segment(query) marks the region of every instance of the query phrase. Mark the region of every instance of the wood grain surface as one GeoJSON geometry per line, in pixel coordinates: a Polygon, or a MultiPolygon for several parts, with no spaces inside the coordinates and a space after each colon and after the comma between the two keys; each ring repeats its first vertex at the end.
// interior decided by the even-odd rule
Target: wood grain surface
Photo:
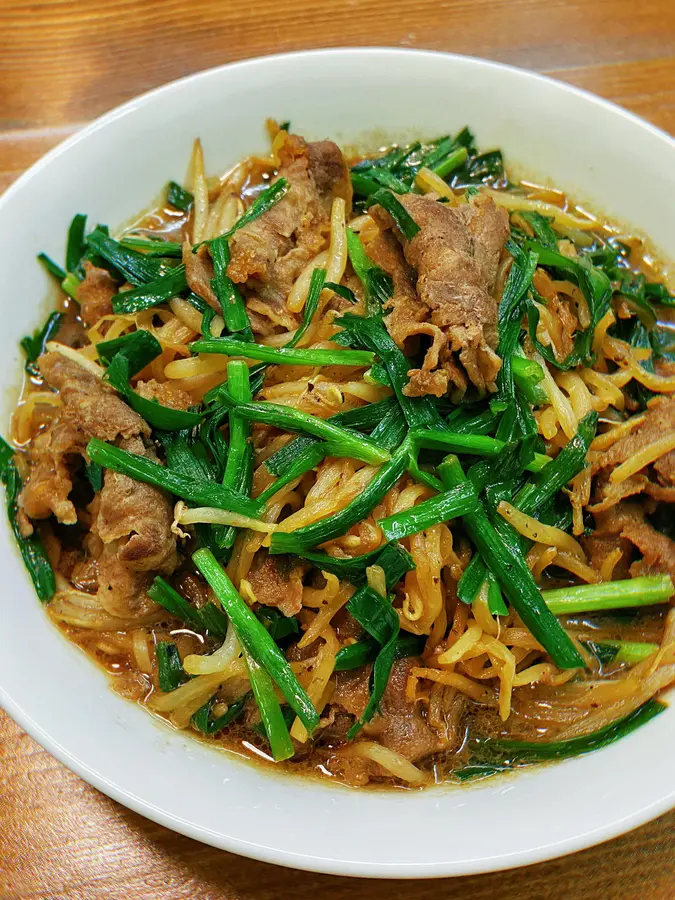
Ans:
{"type": "MultiPolygon", "coordinates": [[[[425,0],[250,0],[244,3],[216,0],[0,0],[0,191],[46,151],[95,116],[147,89],[200,69],[261,54],[343,45],[385,45],[424,48],[478,55],[542,71],[616,101],[675,134],[675,0],[425,0]]],[[[493,900],[664,900],[675,897],[675,812],[604,846],[528,869],[446,881],[370,882],[292,872],[219,852],[172,833],[119,806],[68,772],[0,711],[0,900],[269,900],[406,898],[410,900],[493,900]]]]}

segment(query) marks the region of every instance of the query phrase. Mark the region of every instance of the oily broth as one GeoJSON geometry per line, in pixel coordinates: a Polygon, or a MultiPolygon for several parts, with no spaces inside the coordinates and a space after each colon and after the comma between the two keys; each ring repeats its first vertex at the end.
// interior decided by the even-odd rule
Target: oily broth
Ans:
{"type": "MultiPolygon", "coordinates": [[[[378,777],[364,785],[356,778],[334,747],[319,742],[298,758],[280,763],[269,758],[265,739],[243,724],[233,723],[214,736],[207,736],[193,729],[189,734],[210,746],[228,751],[275,771],[315,778],[330,778],[337,783],[374,789],[390,786],[410,788],[395,778],[378,777]]],[[[146,703],[159,689],[154,653],[152,674],[141,672],[136,666],[128,632],[95,632],[58,623],[59,630],[71,641],[79,646],[109,676],[112,689],[126,699],[139,703],[170,725],[170,717],[147,708],[146,703]]],[[[463,738],[459,751],[433,755],[419,765],[422,770],[429,773],[435,783],[456,782],[453,772],[467,764],[473,747],[483,739],[506,737],[524,740],[556,740],[558,727],[544,727],[519,716],[518,708],[521,704],[515,701],[513,718],[507,729],[493,708],[471,704],[463,726],[463,738]]],[[[611,617],[590,614],[577,618],[568,617],[563,621],[573,635],[583,641],[622,640],[661,641],[665,616],[662,611],[645,610],[633,615],[611,617]]],[[[169,622],[145,627],[151,644],[167,640],[176,642],[182,659],[190,653],[213,652],[217,644],[183,628],[172,628],[169,622]]],[[[624,666],[597,664],[585,676],[600,680],[613,678],[624,666]]],[[[535,685],[527,689],[519,688],[522,705],[542,691],[535,685]]]]}

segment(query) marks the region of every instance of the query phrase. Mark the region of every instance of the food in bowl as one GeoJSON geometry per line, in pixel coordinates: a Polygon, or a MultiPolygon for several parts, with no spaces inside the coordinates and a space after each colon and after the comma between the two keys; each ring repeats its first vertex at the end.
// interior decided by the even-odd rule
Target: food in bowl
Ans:
{"type": "Polygon", "coordinates": [[[187,189],[171,182],[165,202],[116,236],[76,215],[69,230],[65,268],[41,257],[64,289],[58,308],[39,331],[23,340],[27,377],[1,462],[13,529],[41,600],[57,625],[110,672],[115,689],[181,728],[250,757],[355,785],[417,786],[466,779],[593,749],[625,734],[664,709],[660,695],[675,679],[675,615],[669,611],[675,568],[672,515],[675,481],[675,348],[671,295],[641,242],[577,208],[559,190],[508,180],[499,150],[479,154],[470,131],[350,159],[331,141],[309,142],[272,122],[270,154],[243,160],[219,179],[206,179],[201,145],[195,143],[187,189]]]}

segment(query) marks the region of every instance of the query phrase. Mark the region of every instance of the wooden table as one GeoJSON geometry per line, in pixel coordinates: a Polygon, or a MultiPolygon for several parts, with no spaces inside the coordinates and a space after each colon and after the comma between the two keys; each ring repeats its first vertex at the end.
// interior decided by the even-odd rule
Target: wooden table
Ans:
{"type": "MultiPolygon", "coordinates": [[[[445,50],[482,56],[543,71],[621,103],[670,132],[675,132],[675,2],[668,0],[398,0],[251,0],[245,4],[224,0],[90,0],[84,4],[73,0],[7,0],[0,4],[0,191],[52,146],[92,118],[140,92],[196,70],[260,54],[339,45],[386,45],[445,50]]],[[[237,858],[178,836],[124,809],[68,772],[0,712],[0,900],[188,900],[286,900],[319,896],[326,900],[404,897],[408,900],[498,897],[502,900],[664,900],[675,897],[675,813],[599,848],[524,870],[441,882],[377,883],[303,874],[237,858]]]]}

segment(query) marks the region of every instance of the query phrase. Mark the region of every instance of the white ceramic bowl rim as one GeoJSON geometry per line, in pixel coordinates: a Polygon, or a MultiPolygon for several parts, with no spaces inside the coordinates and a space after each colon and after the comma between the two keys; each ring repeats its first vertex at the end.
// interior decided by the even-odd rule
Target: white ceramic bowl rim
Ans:
{"type": "MultiPolygon", "coordinates": [[[[335,874],[415,878],[484,872],[537,862],[607,840],[670,809],[675,803],[675,780],[667,750],[675,737],[675,715],[669,711],[624,741],[588,756],[502,780],[457,790],[437,789],[420,794],[356,792],[308,781],[277,776],[222,755],[157,725],[143,710],[116,697],[86,658],[57,636],[38,606],[10,539],[5,519],[0,561],[9,584],[0,632],[0,701],[9,714],[50,753],[92,785],[129,808],[179,832],[221,848],[269,862],[335,874]],[[45,663],[48,679],[26,666],[26,647],[45,663]],[[192,790],[174,790],[175,784],[191,784],[192,790]]],[[[176,99],[204,97],[205,122],[218,106],[212,95],[248,90],[252,110],[236,109],[246,136],[232,135],[227,152],[236,157],[262,143],[261,131],[246,132],[265,115],[255,92],[291,84],[296,95],[289,104],[302,132],[304,100],[310,121],[309,136],[342,137],[343,126],[330,130],[328,114],[321,110],[321,89],[329,74],[353,85],[384,71],[405,99],[392,105],[386,125],[404,129],[407,120],[396,121],[395,108],[414,108],[405,92],[406,84],[431,85],[428,104],[407,122],[431,133],[450,130],[437,123],[457,120],[457,113],[438,114],[432,108],[439,77],[465,84],[482,122],[476,125],[467,106],[458,115],[476,131],[481,146],[502,136],[505,147],[527,120],[490,122],[500,118],[487,94],[499,84],[522,93],[523,108],[534,102],[543,117],[546,97],[573,133],[550,172],[561,186],[570,186],[605,138],[587,131],[591,120],[612,131],[618,157],[604,160],[611,172],[592,171],[579,176],[583,194],[607,201],[618,184],[617,166],[632,159],[624,141],[638,140],[642,166],[657,168],[667,158],[674,173],[675,143],[667,134],[614,105],[568,85],[502,64],[446,54],[387,48],[354,48],[269,56],[195,74],[149,92],[108,113],[51,151],[13,184],[0,199],[0,264],[5,272],[25,272],[39,249],[58,253],[69,217],[74,174],[91,151],[114,183],[111,189],[96,184],[97,173],[77,172],[82,211],[90,193],[96,214],[117,225],[137,209],[114,187],[116,178],[135,178],[130,161],[119,160],[121,147],[147,178],[156,165],[157,177],[140,195],[143,203],[176,171],[175,152],[167,168],[162,148],[149,154],[137,145],[158,138],[154,131],[176,99]],[[586,155],[575,155],[575,146],[586,135],[586,155]]],[[[668,206],[659,206],[658,183],[670,198],[674,193],[656,172],[646,173],[637,192],[626,184],[616,213],[648,232],[654,222],[660,247],[675,246],[675,231],[664,220],[668,206]]],[[[3,339],[0,379],[14,385],[19,367],[18,338],[37,321],[27,302],[3,339]]],[[[200,109],[180,109],[189,129],[180,152],[184,161],[192,135],[210,130],[212,146],[225,138],[226,127],[199,128],[200,109]]],[[[359,96],[360,126],[375,123],[385,89],[373,89],[373,100],[359,96]]],[[[28,296],[41,296],[46,284],[36,275],[28,282],[28,296]]],[[[335,107],[345,100],[347,88],[336,90],[335,107]]],[[[556,156],[542,133],[543,155],[556,156]]],[[[536,153],[525,162],[536,169],[536,153]]],[[[5,414],[15,399],[7,394],[5,414]]]]}

